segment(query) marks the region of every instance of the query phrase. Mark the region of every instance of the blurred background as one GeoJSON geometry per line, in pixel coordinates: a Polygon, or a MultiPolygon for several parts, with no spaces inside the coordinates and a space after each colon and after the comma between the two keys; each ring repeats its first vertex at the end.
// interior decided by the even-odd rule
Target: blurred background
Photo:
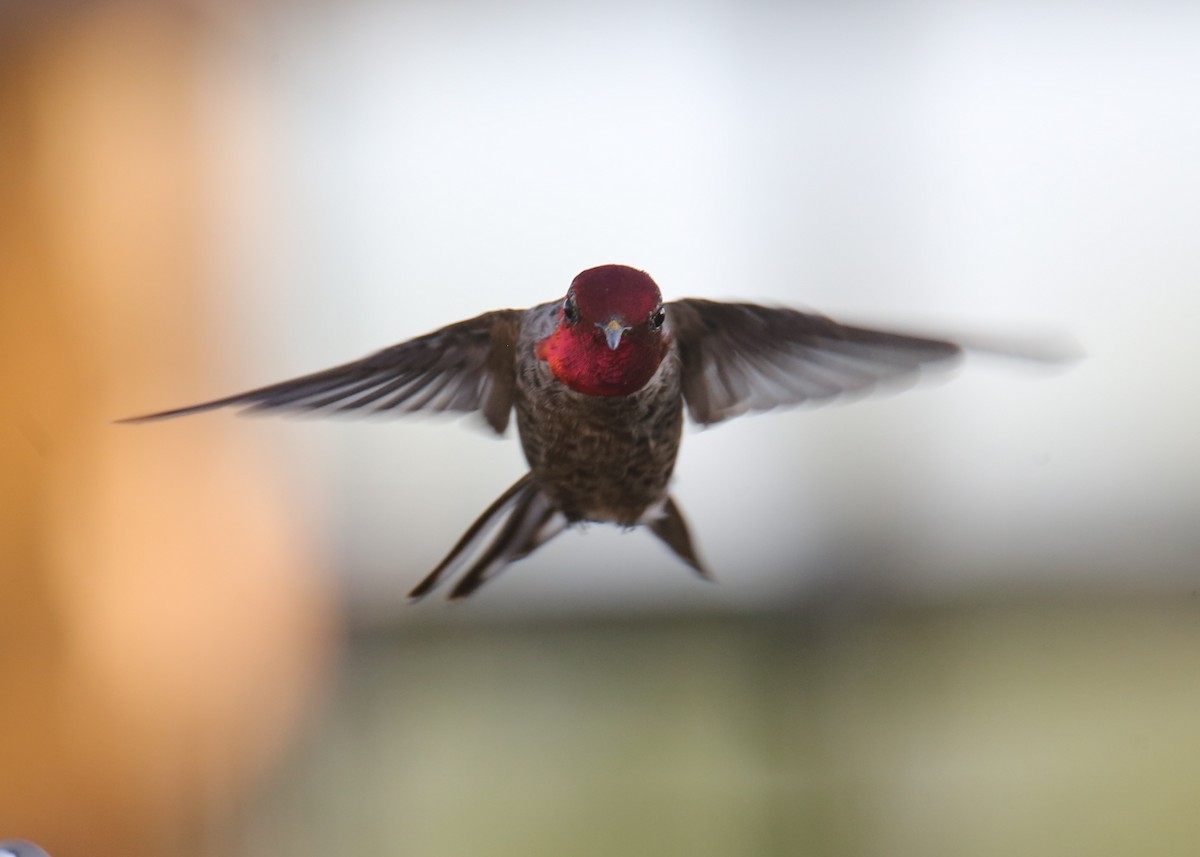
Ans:
{"type": "Polygon", "coordinates": [[[56,857],[371,854],[454,855],[1194,855],[1200,847],[1200,404],[1200,158],[1200,6],[1182,2],[798,2],[483,3],[478,0],[77,0],[55,3],[0,1],[0,579],[0,836],[37,840],[56,857]],[[473,420],[239,419],[224,413],[137,427],[111,420],[226,394],[332,365],[488,309],[556,299],[579,270],[614,261],[649,270],[666,294],[810,306],[844,320],[954,336],[1078,340],[1088,357],[1064,371],[974,356],[951,381],[844,406],[758,416],[687,434],[675,491],[719,584],[702,584],[649,535],[599,527],[566,534],[462,605],[403,597],[524,466],[515,440],[490,438],[473,420]]]}

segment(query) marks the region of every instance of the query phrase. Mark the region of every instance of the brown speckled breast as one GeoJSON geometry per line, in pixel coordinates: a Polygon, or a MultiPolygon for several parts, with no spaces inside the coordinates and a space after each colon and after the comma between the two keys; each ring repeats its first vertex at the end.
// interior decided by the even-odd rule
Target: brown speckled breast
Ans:
{"type": "Polygon", "coordinates": [[[557,303],[531,309],[519,337],[514,405],[522,447],[536,481],[571,521],[586,520],[613,522],[628,526],[636,525],[647,509],[664,501],[679,448],[683,415],[679,379],[680,366],[677,351],[672,347],[648,384],[633,395],[621,397],[591,397],[571,390],[554,378],[547,365],[534,356],[536,342],[553,329],[557,303]]]}

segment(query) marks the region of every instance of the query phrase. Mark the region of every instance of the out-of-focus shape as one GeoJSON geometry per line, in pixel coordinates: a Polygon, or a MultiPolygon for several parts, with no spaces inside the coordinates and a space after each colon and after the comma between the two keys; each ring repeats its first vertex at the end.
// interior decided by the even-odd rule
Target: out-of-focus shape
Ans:
{"type": "Polygon", "coordinates": [[[111,424],[115,400],[149,393],[165,377],[193,377],[220,352],[200,326],[214,204],[197,91],[199,31],[179,6],[149,3],[21,5],[7,11],[0,39],[0,325],[0,689],[0,833],[36,841],[56,857],[127,857],[190,853],[220,822],[287,747],[320,685],[334,636],[331,603],[319,572],[320,545],[296,501],[280,495],[271,457],[246,435],[224,441],[217,423],[139,437],[111,424]]]}
{"type": "Polygon", "coordinates": [[[11,840],[0,841],[0,857],[51,857],[46,852],[36,845],[27,841],[11,840]]]}

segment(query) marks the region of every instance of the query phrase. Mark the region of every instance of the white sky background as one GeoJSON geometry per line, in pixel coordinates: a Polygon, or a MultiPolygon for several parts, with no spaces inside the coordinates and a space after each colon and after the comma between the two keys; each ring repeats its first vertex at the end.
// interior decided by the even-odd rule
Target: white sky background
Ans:
{"type": "MultiPolygon", "coordinates": [[[[481,608],[767,606],[833,576],[938,591],[1013,584],[1200,583],[1200,456],[1196,451],[1200,360],[1200,7],[1190,3],[1106,4],[977,2],[513,4],[333,0],[270,7],[212,52],[212,103],[219,144],[231,152],[221,264],[222,316],[246,345],[224,374],[234,389],[326,367],[484,310],[556,299],[579,269],[614,261],[648,269],[668,297],[723,297],[811,307],[840,318],[932,332],[1070,333],[1090,355],[1067,373],[1045,373],[991,359],[971,360],[952,382],[844,407],[766,414],[689,435],[677,472],[676,495],[721,586],[700,585],[649,535],[601,527],[565,534],[481,593],[481,608]]],[[[394,608],[482,509],[525,470],[514,436],[497,442],[465,421],[413,419],[323,424],[281,420],[274,429],[307,471],[353,597],[394,608]]]]}

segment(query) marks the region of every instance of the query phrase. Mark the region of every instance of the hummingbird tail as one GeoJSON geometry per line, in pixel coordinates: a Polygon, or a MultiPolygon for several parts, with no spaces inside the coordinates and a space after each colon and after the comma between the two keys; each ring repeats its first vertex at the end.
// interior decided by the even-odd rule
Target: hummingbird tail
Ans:
{"type": "Polygon", "coordinates": [[[687,524],[673,498],[669,497],[662,508],[660,516],[648,522],[646,526],[681,559],[697,572],[699,576],[707,580],[714,580],[713,576],[699,558],[693,545],[687,524]]]}
{"type": "Polygon", "coordinates": [[[445,557],[409,594],[410,599],[420,599],[434,589],[442,579],[458,570],[476,550],[483,537],[503,520],[502,528],[476,559],[448,596],[452,601],[468,596],[507,565],[528,555],[566,527],[567,519],[534,482],[531,474],[526,474],[502,494],[477,518],[445,557]]]}

